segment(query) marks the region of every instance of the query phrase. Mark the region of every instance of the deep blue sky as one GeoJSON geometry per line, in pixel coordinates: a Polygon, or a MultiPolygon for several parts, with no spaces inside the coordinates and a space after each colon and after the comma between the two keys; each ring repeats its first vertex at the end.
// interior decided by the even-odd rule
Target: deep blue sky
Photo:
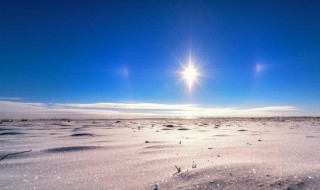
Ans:
{"type": "Polygon", "coordinates": [[[0,8],[0,97],[21,97],[23,101],[34,102],[145,102],[170,103],[194,103],[216,107],[243,106],[293,105],[309,113],[320,109],[320,1],[301,0],[297,1],[262,0],[246,1],[236,0],[206,1],[200,0],[188,1],[184,0],[158,1],[154,0],[146,1],[77,1],[62,0],[29,1],[1,0],[0,8]],[[203,75],[200,85],[194,87],[191,96],[177,73],[181,68],[181,63],[188,58],[190,50],[203,75]],[[260,72],[254,71],[257,65],[263,66],[260,72]]]}

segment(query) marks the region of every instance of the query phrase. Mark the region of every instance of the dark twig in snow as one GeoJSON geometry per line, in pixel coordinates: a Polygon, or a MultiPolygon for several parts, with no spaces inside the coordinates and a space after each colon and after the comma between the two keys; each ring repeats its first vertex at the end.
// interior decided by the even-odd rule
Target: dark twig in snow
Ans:
{"type": "Polygon", "coordinates": [[[179,167],[175,165],[175,167],[177,170],[177,172],[175,173],[180,173],[181,171],[181,167],[179,167]]]}

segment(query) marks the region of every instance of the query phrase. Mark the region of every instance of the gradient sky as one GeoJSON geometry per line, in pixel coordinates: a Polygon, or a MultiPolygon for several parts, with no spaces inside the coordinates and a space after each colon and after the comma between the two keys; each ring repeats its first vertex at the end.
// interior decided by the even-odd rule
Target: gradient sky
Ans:
{"type": "Polygon", "coordinates": [[[299,115],[320,115],[320,1],[302,0],[296,1],[262,0],[246,1],[234,0],[206,1],[202,0],[140,1],[83,1],[59,0],[31,1],[1,0],[0,5],[0,98],[4,101],[38,102],[45,103],[61,103],[130,102],[149,102],[163,104],[195,104],[207,107],[234,107],[241,108],[275,106],[293,106],[300,110],[299,115]],[[187,63],[190,54],[203,75],[190,94],[179,73],[182,64],[187,63]]]}

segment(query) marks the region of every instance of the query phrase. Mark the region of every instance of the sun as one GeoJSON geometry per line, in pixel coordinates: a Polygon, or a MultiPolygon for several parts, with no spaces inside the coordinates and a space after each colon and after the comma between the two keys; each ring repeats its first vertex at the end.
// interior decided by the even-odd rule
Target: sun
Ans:
{"type": "Polygon", "coordinates": [[[183,71],[181,72],[182,74],[182,79],[185,80],[189,90],[191,90],[193,85],[197,80],[200,75],[199,71],[198,70],[192,62],[193,61],[189,61],[189,63],[187,65],[183,66],[183,71]]]}

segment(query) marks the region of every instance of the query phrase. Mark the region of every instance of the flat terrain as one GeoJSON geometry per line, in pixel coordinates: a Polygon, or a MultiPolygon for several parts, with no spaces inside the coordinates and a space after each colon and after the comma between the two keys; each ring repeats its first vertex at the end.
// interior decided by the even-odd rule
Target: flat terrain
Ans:
{"type": "Polygon", "coordinates": [[[320,189],[320,118],[229,118],[225,119],[172,120],[167,119],[139,120],[65,120],[23,121],[3,122],[0,126],[0,159],[7,156],[0,161],[0,189],[150,189],[289,189],[320,189]],[[5,155],[28,150],[32,151],[13,155],[5,155]]]}

